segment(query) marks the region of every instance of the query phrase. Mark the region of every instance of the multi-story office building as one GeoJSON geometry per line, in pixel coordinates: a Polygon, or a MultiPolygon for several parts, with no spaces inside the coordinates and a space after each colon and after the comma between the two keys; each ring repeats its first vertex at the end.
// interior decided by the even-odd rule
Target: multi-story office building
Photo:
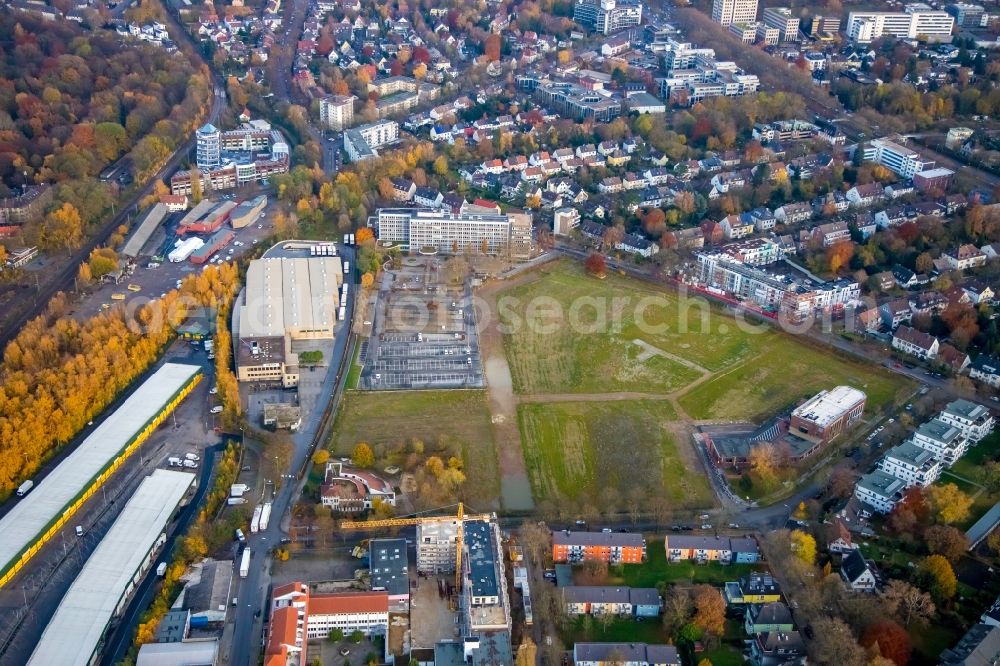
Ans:
{"type": "Polygon", "coordinates": [[[864,147],[864,159],[875,162],[891,170],[903,178],[911,178],[917,173],[928,170],[934,167],[936,161],[925,158],[919,153],[900,144],[893,140],[886,138],[879,138],[873,140],[864,147]]]}
{"type": "Polygon", "coordinates": [[[622,115],[622,105],[620,100],[601,87],[587,88],[576,84],[564,82],[547,82],[535,88],[535,96],[545,104],[557,111],[580,121],[591,119],[598,122],[609,122],[622,115]]]}
{"type": "Polygon", "coordinates": [[[770,46],[777,45],[781,39],[782,32],[777,28],[761,22],[755,24],[756,39],[757,43],[770,46]]]}
{"type": "Polygon", "coordinates": [[[206,124],[196,131],[196,163],[198,168],[204,170],[220,167],[221,161],[222,137],[220,130],[210,124],[206,124]]]}
{"type": "Polygon", "coordinates": [[[531,216],[526,213],[489,214],[455,213],[432,209],[408,208],[392,209],[379,209],[374,221],[379,239],[401,244],[412,251],[432,248],[440,253],[479,252],[506,255],[516,259],[529,258],[533,249],[531,216]]]}
{"type": "Polygon", "coordinates": [[[814,37],[818,37],[822,35],[835,35],[840,31],[841,19],[837,16],[827,16],[815,15],[810,18],[809,27],[809,34],[814,37]]]}
{"type": "Polygon", "coordinates": [[[953,16],[958,28],[966,29],[985,27],[987,18],[984,7],[980,5],[959,2],[947,6],[946,11],[953,16]]]}
{"type": "Polygon", "coordinates": [[[733,23],[729,25],[729,31],[732,34],[744,44],[752,44],[756,39],[757,33],[756,24],[750,23],[733,23]]]}
{"type": "Polygon", "coordinates": [[[792,411],[789,430],[797,435],[803,435],[817,439],[824,443],[829,442],[860,419],[863,413],[867,397],[864,392],[849,386],[841,385],[829,391],[822,391],[792,411]]]}
{"type": "Polygon", "coordinates": [[[601,34],[608,34],[641,24],[643,7],[640,0],[578,0],[574,6],[574,13],[573,20],[601,34]]]}
{"type": "Polygon", "coordinates": [[[758,0],[714,0],[713,5],[712,20],[724,26],[728,26],[734,23],[741,23],[752,24],[756,22],[758,4],[758,0]]]}
{"type": "Polygon", "coordinates": [[[780,39],[783,41],[795,41],[798,37],[800,22],[799,18],[793,14],[790,8],[784,7],[772,7],[764,9],[762,16],[762,21],[767,25],[776,28],[780,31],[780,39]]]}
{"type": "Polygon", "coordinates": [[[399,124],[394,121],[386,120],[345,130],[343,134],[343,143],[350,162],[355,162],[377,157],[376,148],[397,142],[399,138],[399,124]]]}
{"type": "Polygon", "coordinates": [[[924,39],[931,41],[950,41],[955,19],[949,12],[934,10],[924,3],[906,5],[904,12],[853,12],[849,14],[846,31],[848,37],[855,42],[866,43],[885,36],[889,36],[907,40],[924,39]]]}
{"type": "Polygon", "coordinates": [[[320,100],[320,121],[325,127],[335,130],[343,130],[353,125],[354,113],[354,106],[355,96],[349,96],[335,95],[326,97],[320,100]]]}
{"type": "Polygon", "coordinates": [[[511,627],[510,605],[505,576],[499,526],[494,521],[468,520],[463,523],[462,591],[463,595],[461,606],[464,611],[464,627],[466,631],[474,633],[482,631],[509,631],[511,627]]]}
{"type": "Polygon", "coordinates": [[[905,482],[907,487],[915,485],[925,487],[935,482],[938,478],[942,470],[941,464],[931,452],[910,442],[904,442],[888,451],[878,464],[878,469],[905,482]]]}

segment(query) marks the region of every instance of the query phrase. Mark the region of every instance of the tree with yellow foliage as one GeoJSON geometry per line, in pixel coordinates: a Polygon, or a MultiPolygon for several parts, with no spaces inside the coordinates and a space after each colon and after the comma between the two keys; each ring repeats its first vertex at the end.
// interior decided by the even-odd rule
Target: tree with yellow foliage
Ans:
{"type": "Polygon", "coordinates": [[[373,466],[375,462],[375,458],[374,453],[370,446],[365,442],[359,442],[355,447],[352,453],[351,459],[353,464],[359,467],[367,468],[373,466]]]}
{"type": "Polygon", "coordinates": [[[811,535],[801,530],[793,530],[790,536],[791,549],[798,558],[811,566],[815,561],[817,548],[815,538],[811,535]]]}

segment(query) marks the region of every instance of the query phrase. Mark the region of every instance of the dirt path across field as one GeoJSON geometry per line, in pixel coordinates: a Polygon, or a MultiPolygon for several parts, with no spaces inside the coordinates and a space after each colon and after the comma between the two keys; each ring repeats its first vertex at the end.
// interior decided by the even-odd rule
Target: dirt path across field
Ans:
{"type": "Polygon", "coordinates": [[[528,511],[534,508],[530,483],[525,464],[517,417],[517,400],[514,393],[512,376],[503,347],[503,337],[498,328],[499,318],[496,303],[496,296],[500,291],[539,278],[533,273],[526,273],[514,279],[500,282],[493,282],[478,290],[477,295],[489,308],[478,331],[481,358],[487,385],[487,392],[494,432],[501,477],[501,503],[505,510],[528,511]]]}

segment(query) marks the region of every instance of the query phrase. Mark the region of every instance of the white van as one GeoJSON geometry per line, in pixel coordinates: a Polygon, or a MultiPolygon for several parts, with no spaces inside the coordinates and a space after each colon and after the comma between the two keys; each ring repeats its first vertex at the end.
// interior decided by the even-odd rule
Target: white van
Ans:
{"type": "Polygon", "coordinates": [[[217,414],[222,413],[224,407],[220,406],[216,406],[212,408],[211,407],[210,413],[213,414],[217,414]]]}

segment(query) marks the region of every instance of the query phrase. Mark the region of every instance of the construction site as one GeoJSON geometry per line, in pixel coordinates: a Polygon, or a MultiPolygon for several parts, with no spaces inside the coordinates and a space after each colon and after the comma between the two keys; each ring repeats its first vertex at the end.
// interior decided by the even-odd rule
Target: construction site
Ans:
{"type": "MultiPolygon", "coordinates": [[[[353,555],[368,560],[368,571],[354,579],[367,582],[368,590],[388,593],[389,609],[385,646],[387,655],[431,653],[461,648],[469,638],[483,639],[489,650],[510,653],[511,610],[504,564],[501,533],[494,514],[467,514],[461,503],[451,515],[420,516],[364,521],[343,520],[338,529],[363,537],[360,545],[355,547],[353,555]],[[400,531],[413,536],[401,539],[400,531]]],[[[314,590],[334,589],[339,583],[311,583],[314,590]]]]}
{"type": "Polygon", "coordinates": [[[405,258],[400,269],[386,272],[371,317],[371,335],[365,349],[364,368],[358,388],[367,390],[466,388],[482,388],[484,384],[470,283],[466,273],[451,271],[436,257],[405,258]]]}

